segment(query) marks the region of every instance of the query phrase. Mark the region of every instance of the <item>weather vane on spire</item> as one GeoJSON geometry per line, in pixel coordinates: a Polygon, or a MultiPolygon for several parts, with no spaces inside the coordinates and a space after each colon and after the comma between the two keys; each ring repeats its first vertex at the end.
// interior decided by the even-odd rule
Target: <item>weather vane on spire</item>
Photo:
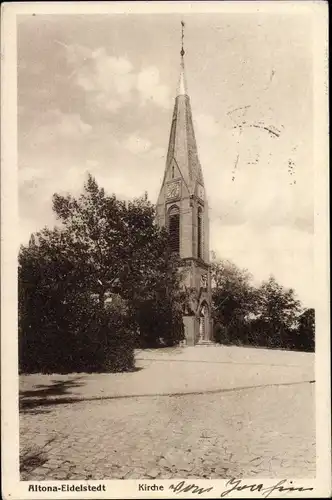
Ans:
{"type": "Polygon", "coordinates": [[[180,54],[181,54],[181,57],[183,57],[185,53],[184,48],[184,30],[185,24],[182,20],[181,22],[182,32],[181,40],[182,46],[180,54]]]}

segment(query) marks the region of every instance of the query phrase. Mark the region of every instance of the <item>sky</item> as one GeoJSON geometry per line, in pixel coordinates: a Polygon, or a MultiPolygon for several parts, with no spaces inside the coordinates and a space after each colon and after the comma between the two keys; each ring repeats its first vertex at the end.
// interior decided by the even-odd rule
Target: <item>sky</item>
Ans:
{"type": "Polygon", "coordinates": [[[106,191],[126,199],[142,195],[146,190],[151,201],[156,202],[164,172],[172,113],[180,69],[181,18],[185,23],[185,66],[199,155],[202,166],[210,213],[210,247],[217,255],[249,270],[257,283],[273,274],[282,285],[294,288],[303,305],[310,306],[314,299],[313,266],[314,231],[313,152],[313,109],[312,32],[311,19],[307,14],[265,13],[165,14],[59,15],[28,15],[18,17],[17,47],[18,61],[18,147],[20,235],[22,243],[26,243],[31,233],[55,223],[51,199],[54,192],[79,194],[89,171],[106,191]]]}

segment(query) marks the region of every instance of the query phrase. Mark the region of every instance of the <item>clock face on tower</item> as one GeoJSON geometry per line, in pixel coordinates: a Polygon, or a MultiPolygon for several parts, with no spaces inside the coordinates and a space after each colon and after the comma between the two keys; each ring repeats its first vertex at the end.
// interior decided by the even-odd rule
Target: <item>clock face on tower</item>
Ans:
{"type": "Polygon", "coordinates": [[[179,182],[174,182],[167,185],[166,192],[167,198],[175,198],[179,196],[180,190],[180,186],[179,182]]]}

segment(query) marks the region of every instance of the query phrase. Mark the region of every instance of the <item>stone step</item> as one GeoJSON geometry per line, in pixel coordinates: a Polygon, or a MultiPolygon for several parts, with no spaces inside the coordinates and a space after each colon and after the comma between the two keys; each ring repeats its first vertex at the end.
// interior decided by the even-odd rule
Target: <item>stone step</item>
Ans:
{"type": "Polygon", "coordinates": [[[201,340],[203,341],[199,341],[196,345],[215,345],[215,343],[209,340],[201,340]]]}

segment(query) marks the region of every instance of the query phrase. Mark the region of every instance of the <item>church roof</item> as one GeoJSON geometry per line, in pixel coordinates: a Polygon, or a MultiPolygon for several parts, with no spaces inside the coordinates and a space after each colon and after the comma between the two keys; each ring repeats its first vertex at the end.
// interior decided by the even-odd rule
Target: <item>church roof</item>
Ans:
{"type": "Polygon", "coordinates": [[[196,140],[194,130],[190,100],[188,93],[185,73],[184,56],[184,50],[182,49],[181,53],[180,76],[174,108],[167,156],[166,165],[166,172],[172,165],[175,162],[187,187],[190,195],[194,193],[195,187],[197,181],[203,185],[203,178],[202,171],[198,155],[196,140]]]}

